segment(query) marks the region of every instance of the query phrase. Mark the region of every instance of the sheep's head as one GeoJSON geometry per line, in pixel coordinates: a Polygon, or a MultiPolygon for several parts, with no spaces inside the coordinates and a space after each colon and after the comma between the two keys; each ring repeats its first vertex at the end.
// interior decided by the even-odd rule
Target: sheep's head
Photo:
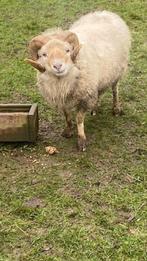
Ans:
{"type": "Polygon", "coordinates": [[[40,35],[32,39],[32,40],[29,45],[30,54],[32,59],[27,59],[27,62],[37,69],[41,72],[47,71],[57,76],[63,76],[67,74],[73,66],[76,57],[80,49],[80,46],[78,38],[74,33],[68,31],[64,31],[64,32],[56,34],[54,34],[48,37],[43,35],[40,35]]]}

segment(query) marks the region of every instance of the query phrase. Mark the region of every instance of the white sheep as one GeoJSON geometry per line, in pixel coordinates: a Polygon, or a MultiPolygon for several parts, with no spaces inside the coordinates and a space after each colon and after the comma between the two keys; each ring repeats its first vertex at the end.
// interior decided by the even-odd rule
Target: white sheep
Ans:
{"type": "Polygon", "coordinates": [[[69,31],[56,30],[52,31],[47,31],[33,38],[29,44],[29,48],[32,59],[27,59],[28,62],[38,70],[37,79],[38,77],[38,87],[44,97],[50,105],[54,105],[64,112],[66,118],[67,126],[62,134],[66,137],[71,137],[72,133],[72,128],[71,113],[73,109],[77,111],[76,119],[78,132],[78,146],[80,151],[84,151],[86,148],[86,138],[84,130],[84,122],[85,114],[88,110],[93,111],[98,103],[100,95],[109,87],[112,87],[113,97],[113,113],[117,115],[120,111],[118,96],[118,89],[117,84],[120,79],[127,68],[130,45],[130,35],[128,27],[122,19],[116,14],[106,11],[88,13],[87,15],[83,16],[70,27],[69,31]]]}

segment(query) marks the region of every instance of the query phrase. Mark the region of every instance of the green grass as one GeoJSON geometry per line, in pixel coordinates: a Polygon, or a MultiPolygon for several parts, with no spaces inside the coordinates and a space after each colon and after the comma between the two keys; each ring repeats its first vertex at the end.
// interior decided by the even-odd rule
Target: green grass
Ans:
{"type": "Polygon", "coordinates": [[[146,17],[147,11],[146,1],[132,0],[116,1],[94,0],[79,1],[59,0],[32,0],[28,1],[22,0],[0,0],[0,48],[1,52],[0,63],[0,102],[38,102],[40,115],[40,132],[38,141],[35,145],[21,144],[0,145],[0,200],[1,204],[0,213],[0,261],[36,261],[55,260],[96,261],[100,260],[135,261],[146,260],[147,233],[146,228],[147,213],[146,202],[147,146],[147,114],[146,110],[147,94],[147,40],[146,35],[147,21],[146,17]],[[114,118],[111,113],[111,95],[109,91],[104,97],[99,114],[94,118],[88,115],[86,119],[86,129],[88,140],[87,153],[78,153],[76,149],[76,136],[70,140],[65,140],[60,136],[63,126],[63,118],[55,111],[51,110],[41,97],[35,86],[36,79],[34,70],[23,62],[26,55],[26,45],[29,39],[49,27],[60,26],[67,28],[70,23],[83,14],[96,9],[107,9],[118,13],[126,20],[132,33],[132,46],[130,66],[128,75],[120,85],[120,94],[125,113],[122,117],[114,118]],[[51,156],[46,155],[44,147],[49,144],[57,146],[60,151],[59,155],[51,156]]]}

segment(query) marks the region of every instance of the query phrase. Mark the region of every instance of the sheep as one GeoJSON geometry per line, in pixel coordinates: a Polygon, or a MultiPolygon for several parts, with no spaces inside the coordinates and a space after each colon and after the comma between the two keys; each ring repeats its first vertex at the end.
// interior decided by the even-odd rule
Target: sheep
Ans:
{"type": "Polygon", "coordinates": [[[30,41],[28,46],[31,58],[26,61],[38,70],[37,79],[38,88],[44,97],[51,106],[55,106],[64,113],[67,125],[62,134],[63,136],[68,138],[72,136],[72,124],[71,115],[72,111],[76,111],[76,118],[78,137],[78,147],[80,151],[86,151],[86,137],[84,129],[84,120],[86,112],[91,111],[95,111],[101,95],[107,88],[111,87],[113,96],[113,112],[115,115],[121,112],[118,94],[118,87],[117,83],[121,79],[127,68],[129,57],[129,53],[131,42],[131,36],[127,25],[117,14],[106,11],[97,11],[83,16],[70,27],[69,30],[56,29],[52,31],[48,30],[41,34],[35,37],[30,41]]]}

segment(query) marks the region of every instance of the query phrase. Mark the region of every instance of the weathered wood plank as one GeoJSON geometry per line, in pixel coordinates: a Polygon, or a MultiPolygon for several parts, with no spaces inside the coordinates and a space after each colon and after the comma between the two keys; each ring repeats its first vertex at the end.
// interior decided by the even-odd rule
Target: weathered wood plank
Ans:
{"type": "Polygon", "coordinates": [[[0,107],[0,142],[10,142],[25,141],[32,142],[36,141],[37,137],[38,129],[38,109],[37,104],[30,105],[30,104],[1,104],[0,107]]]}

